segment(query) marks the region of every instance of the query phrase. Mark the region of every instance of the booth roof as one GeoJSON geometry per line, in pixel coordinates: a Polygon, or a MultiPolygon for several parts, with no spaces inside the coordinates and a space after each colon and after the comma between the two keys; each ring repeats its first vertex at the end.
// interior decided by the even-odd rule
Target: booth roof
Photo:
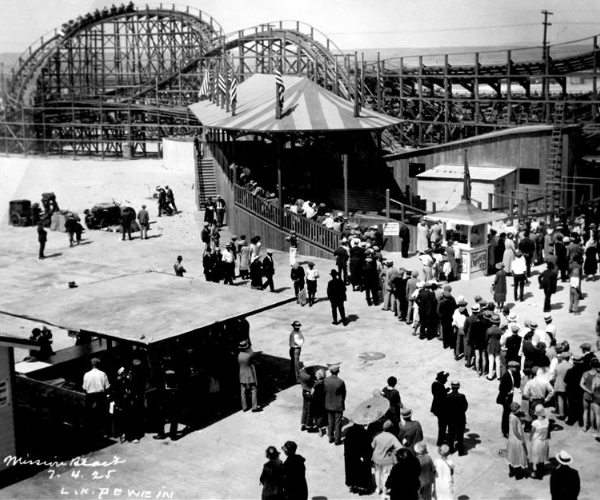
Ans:
{"type": "Polygon", "coordinates": [[[502,220],[508,218],[508,214],[489,212],[485,211],[472,204],[469,200],[462,199],[459,204],[450,210],[438,212],[423,217],[431,221],[439,221],[470,226],[474,226],[495,221],[502,220]]]}
{"type": "Polygon", "coordinates": [[[34,304],[28,299],[0,305],[0,313],[22,318],[69,330],[88,332],[93,335],[125,341],[141,345],[148,345],[180,336],[226,320],[258,313],[295,299],[285,294],[260,292],[244,288],[178,277],[160,273],[141,273],[89,284],[80,284],[78,288],[52,291],[38,294],[34,304]]]}
{"type": "Polygon", "coordinates": [[[275,119],[276,86],[275,75],[265,74],[255,74],[242,83],[237,88],[237,103],[235,116],[209,100],[204,100],[188,107],[205,127],[261,132],[286,132],[376,130],[398,124],[402,120],[365,108],[361,108],[359,117],[353,117],[354,103],[336,95],[304,77],[284,75],[285,101],[281,119],[275,119]]]}

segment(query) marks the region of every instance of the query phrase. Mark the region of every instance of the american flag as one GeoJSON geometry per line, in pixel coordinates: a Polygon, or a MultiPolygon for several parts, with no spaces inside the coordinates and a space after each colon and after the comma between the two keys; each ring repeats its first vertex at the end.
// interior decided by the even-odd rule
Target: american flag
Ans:
{"type": "Polygon", "coordinates": [[[280,107],[283,108],[284,102],[284,98],[285,88],[282,75],[280,68],[276,68],[274,73],[276,78],[275,79],[279,104],[280,107]]]}
{"type": "Polygon", "coordinates": [[[468,201],[472,200],[471,199],[471,180],[468,162],[467,155],[467,151],[465,148],[464,153],[464,177],[463,196],[462,198],[468,201]]]}
{"type": "Polygon", "coordinates": [[[207,70],[204,75],[198,96],[201,100],[204,97],[209,97],[210,93],[210,72],[211,71],[207,70]]]}
{"type": "Polygon", "coordinates": [[[229,88],[230,96],[230,101],[232,112],[232,114],[235,114],[235,111],[237,103],[237,77],[232,69],[230,76],[230,90],[229,88]]]}
{"type": "Polygon", "coordinates": [[[227,86],[224,74],[220,72],[219,71],[218,78],[218,88],[220,92],[224,95],[226,95],[227,91],[227,86]]]}

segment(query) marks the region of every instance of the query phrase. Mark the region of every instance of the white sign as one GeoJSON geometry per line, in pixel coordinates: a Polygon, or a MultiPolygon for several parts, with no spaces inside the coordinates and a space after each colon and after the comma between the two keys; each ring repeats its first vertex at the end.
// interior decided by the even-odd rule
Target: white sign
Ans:
{"type": "Polygon", "coordinates": [[[384,224],[384,228],[383,235],[386,236],[398,236],[399,234],[400,227],[400,223],[396,222],[392,223],[386,223],[384,224]]]}

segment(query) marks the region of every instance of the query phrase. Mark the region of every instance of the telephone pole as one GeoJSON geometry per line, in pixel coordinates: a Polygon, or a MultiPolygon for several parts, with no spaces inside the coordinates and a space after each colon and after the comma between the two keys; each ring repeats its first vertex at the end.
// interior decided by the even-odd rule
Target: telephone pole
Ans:
{"type": "MultiPolygon", "coordinates": [[[[548,16],[553,15],[553,13],[544,9],[540,12],[544,15],[543,28],[543,50],[544,72],[544,76],[542,86],[542,97],[544,101],[549,97],[550,91],[550,79],[549,75],[550,71],[550,61],[547,43],[547,28],[552,25],[548,21],[548,16]]],[[[550,111],[549,104],[546,102],[544,106],[544,118],[547,122],[550,118],[550,111]]]]}
{"type": "Polygon", "coordinates": [[[548,22],[548,16],[554,15],[553,14],[553,13],[546,10],[542,10],[541,12],[544,16],[543,27],[544,25],[543,36],[543,40],[544,58],[546,58],[547,52],[547,30],[548,26],[551,26],[552,24],[548,22]]]}

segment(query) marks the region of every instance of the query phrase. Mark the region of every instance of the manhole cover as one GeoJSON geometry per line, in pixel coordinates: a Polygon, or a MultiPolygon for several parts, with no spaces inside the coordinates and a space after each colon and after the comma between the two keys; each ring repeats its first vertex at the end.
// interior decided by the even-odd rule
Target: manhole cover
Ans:
{"type": "Polygon", "coordinates": [[[505,449],[500,449],[497,451],[497,455],[500,457],[506,457],[507,453],[507,450],[505,449]]]}
{"type": "Polygon", "coordinates": [[[366,352],[360,354],[359,357],[360,358],[366,361],[370,361],[382,359],[386,355],[380,352],[366,352]]]}

